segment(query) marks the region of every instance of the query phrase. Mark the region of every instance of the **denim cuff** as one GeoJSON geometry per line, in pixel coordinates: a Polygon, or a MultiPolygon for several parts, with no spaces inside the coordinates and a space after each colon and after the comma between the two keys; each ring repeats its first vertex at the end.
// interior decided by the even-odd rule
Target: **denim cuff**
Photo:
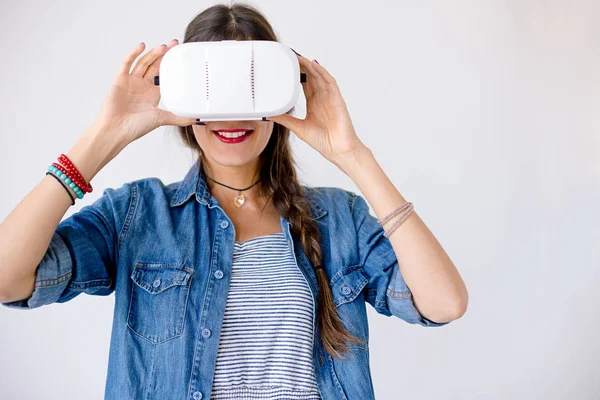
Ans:
{"type": "Polygon", "coordinates": [[[36,276],[34,290],[32,294],[29,298],[0,304],[9,308],[30,309],[37,308],[57,301],[66,288],[72,276],[72,262],[68,247],[60,235],[55,231],[51,240],[47,251],[36,270],[36,276]]]}
{"type": "Polygon", "coordinates": [[[450,322],[434,322],[421,315],[415,306],[413,300],[412,293],[402,278],[397,260],[392,267],[394,268],[386,293],[386,305],[392,315],[398,316],[407,322],[424,326],[429,326],[433,327],[444,326],[450,322]]]}

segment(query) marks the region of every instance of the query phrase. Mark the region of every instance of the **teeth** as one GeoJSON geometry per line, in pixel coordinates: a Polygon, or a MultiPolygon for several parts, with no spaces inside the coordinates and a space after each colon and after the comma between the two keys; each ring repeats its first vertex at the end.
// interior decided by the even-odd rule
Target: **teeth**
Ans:
{"type": "Polygon", "coordinates": [[[245,134],[250,131],[247,131],[243,132],[217,132],[219,135],[224,137],[231,138],[236,138],[245,135],[245,134]]]}

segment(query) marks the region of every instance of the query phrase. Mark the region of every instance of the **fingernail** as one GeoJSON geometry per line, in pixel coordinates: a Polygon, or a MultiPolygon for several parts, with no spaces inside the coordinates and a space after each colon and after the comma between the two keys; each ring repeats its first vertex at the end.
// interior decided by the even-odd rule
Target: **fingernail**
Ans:
{"type": "Polygon", "coordinates": [[[302,55],[298,53],[292,48],[290,48],[293,52],[294,50],[294,53],[300,56],[302,56],[302,55]]]}
{"type": "Polygon", "coordinates": [[[320,63],[315,59],[314,61],[318,64],[320,65],[320,63]]]}

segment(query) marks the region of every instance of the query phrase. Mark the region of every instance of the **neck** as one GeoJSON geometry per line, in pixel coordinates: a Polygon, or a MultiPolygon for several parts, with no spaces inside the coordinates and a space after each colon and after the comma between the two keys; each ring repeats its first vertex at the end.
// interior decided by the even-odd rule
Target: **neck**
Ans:
{"type": "MultiPolygon", "coordinates": [[[[259,179],[258,166],[258,158],[247,164],[236,166],[222,166],[204,158],[202,162],[206,176],[212,179],[206,179],[207,185],[212,195],[218,199],[223,198],[232,198],[238,194],[238,191],[231,189],[214,182],[215,181],[233,188],[240,189],[244,189],[252,185],[259,179]]],[[[242,194],[249,199],[257,199],[258,193],[259,183],[251,188],[243,191],[242,194]]]]}

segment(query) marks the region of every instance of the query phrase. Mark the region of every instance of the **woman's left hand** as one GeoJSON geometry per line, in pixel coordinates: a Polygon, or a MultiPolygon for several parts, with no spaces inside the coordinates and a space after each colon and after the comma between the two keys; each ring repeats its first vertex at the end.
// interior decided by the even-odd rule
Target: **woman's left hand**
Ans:
{"type": "Polygon", "coordinates": [[[311,62],[303,56],[297,55],[301,72],[306,73],[307,77],[306,82],[302,83],[307,103],[307,112],[304,120],[285,114],[269,117],[268,119],[287,127],[327,159],[337,165],[341,158],[354,152],[366,148],[356,134],[347,108],[336,81],[329,72],[315,61],[311,62]]]}

